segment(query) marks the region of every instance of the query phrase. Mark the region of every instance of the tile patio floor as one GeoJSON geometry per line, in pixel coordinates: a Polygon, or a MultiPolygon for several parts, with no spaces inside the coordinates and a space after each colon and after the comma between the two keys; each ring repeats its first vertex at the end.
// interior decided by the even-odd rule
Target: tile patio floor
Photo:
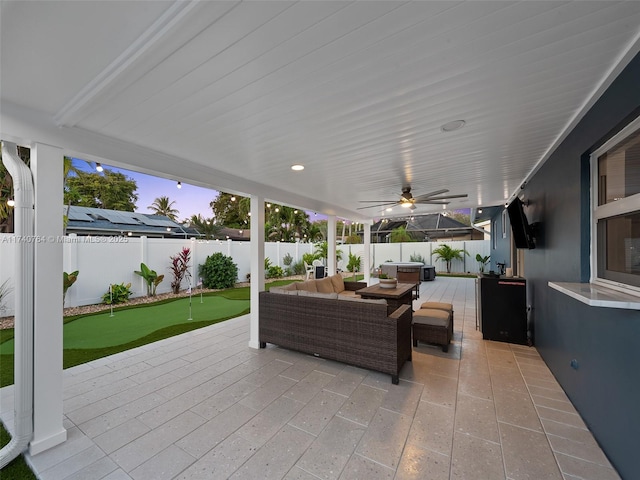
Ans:
{"type": "MultiPolygon", "coordinates": [[[[482,340],[475,328],[475,280],[442,277],[422,284],[420,301],[437,300],[453,302],[456,318],[454,343],[445,355],[439,348],[422,345],[414,349],[413,362],[405,364],[398,387],[391,384],[389,376],[277,348],[248,349],[249,318],[245,316],[66,370],[64,376],[64,424],[68,431],[67,442],[28,459],[41,479],[282,479],[293,480],[342,479],[593,479],[602,480],[619,478],[534,348],[482,340]]],[[[12,386],[0,391],[2,418],[9,427],[13,426],[12,386]]]]}

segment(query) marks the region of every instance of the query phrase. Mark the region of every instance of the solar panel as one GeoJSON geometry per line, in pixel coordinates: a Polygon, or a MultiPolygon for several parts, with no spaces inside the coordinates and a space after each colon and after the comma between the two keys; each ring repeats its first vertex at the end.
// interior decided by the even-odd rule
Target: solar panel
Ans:
{"type": "Polygon", "coordinates": [[[72,207],[68,209],[69,211],[67,216],[69,220],[79,221],[92,222],[95,220],[86,213],[87,212],[79,211],[76,207],[72,207]]]}
{"type": "Polygon", "coordinates": [[[149,226],[168,227],[176,227],[176,223],[165,217],[149,216],[143,214],[139,214],[136,218],[142,223],[149,226]]]}
{"type": "Polygon", "coordinates": [[[132,212],[122,212],[110,210],[99,210],[96,214],[115,224],[138,225],[140,222],[135,219],[132,212]]]}

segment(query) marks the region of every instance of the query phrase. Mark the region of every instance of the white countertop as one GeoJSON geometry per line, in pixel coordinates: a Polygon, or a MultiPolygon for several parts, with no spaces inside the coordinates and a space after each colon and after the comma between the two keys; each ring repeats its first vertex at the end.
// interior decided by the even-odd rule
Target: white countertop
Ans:
{"type": "Polygon", "coordinates": [[[596,307],[615,308],[640,310],[640,297],[635,296],[594,284],[588,283],[550,282],[547,284],[554,289],[588,305],[596,307]]]}

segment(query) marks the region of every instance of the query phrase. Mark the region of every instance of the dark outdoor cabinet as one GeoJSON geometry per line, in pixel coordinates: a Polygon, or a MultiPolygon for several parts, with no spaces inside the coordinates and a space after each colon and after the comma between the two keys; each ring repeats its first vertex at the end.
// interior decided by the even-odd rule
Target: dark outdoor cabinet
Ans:
{"type": "Polygon", "coordinates": [[[528,344],[527,325],[526,280],[521,278],[501,278],[481,277],[478,284],[479,288],[478,294],[479,304],[479,323],[484,339],[525,345],[528,344]]]}

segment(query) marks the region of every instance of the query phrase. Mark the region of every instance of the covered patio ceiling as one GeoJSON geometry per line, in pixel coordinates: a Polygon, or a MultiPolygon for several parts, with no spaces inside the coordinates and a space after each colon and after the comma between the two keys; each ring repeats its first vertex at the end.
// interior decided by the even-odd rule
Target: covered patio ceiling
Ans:
{"type": "MultiPolygon", "coordinates": [[[[410,2],[388,1],[371,2],[91,1],[1,1],[1,138],[22,143],[36,141],[63,147],[67,154],[240,194],[256,194],[281,203],[358,220],[381,216],[383,208],[360,209],[362,200],[398,200],[403,187],[410,185],[415,196],[444,188],[469,198],[452,200],[448,209],[504,204],[542,163],[639,49],[640,2],[410,2]],[[464,119],[464,128],[443,133],[442,125],[464,119]],[[293,163],[306,166],[300,173],[290,170],[293,163]]],[[[440,205],[419,205],[414,214],[442,211],[440,205]]],[[[406,213],[398,206],[388,216],[406,213]]]]}

